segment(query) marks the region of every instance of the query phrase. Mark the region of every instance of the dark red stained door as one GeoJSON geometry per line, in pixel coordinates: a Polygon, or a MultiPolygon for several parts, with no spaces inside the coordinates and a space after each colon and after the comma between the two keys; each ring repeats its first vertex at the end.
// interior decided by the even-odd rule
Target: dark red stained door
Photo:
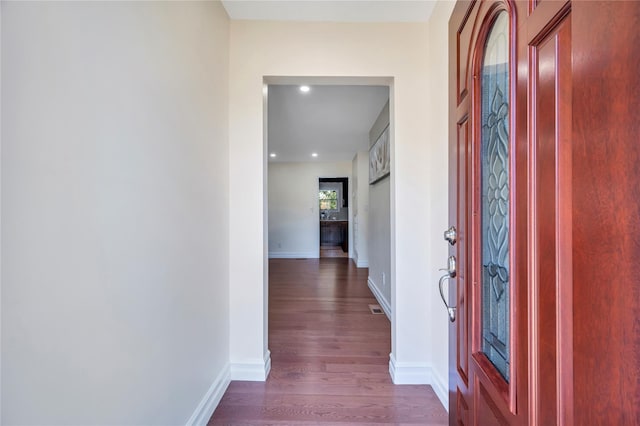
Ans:
{"type": "Polygon", "coordinates": [[[456,241],[448,253],[456,258],[456,272],[450,283],[449,301],[457,305],[450,331],[450,412],[452,425],[529,424],[533,425],[640,424],[640,200],[640,27],[640,2],[618,2],[533,0],[512,2],[494,1],[457,2],[450,24],[450,221],[457,229],[456,241]],[[500,15],[508,17],[508,56],[490,54],[492,35],[500,15]],[[507,313],[495,310],[508,325],[506,332],[492,331],[491,294],[498,299],[505,289],[507,313]],[[508,84],[488,103],[482,100],[495,77],[485,75],[508,69],[508,84]],[[491,157],[493,141],[485,135],[502,133],[503,167],[491,157]],[[487,240],[509,243],[502,262],[496,259],[487,240]],[[508,190],[494,185],[501,175],[507,176],[508,190]],[[503,217],[491,217],[495,208],[509,212],[503,217]],[[497,119],[504,119],[502,129],[491,130],[497,119]],[[508,277],[496,282],[495,275],[508,277]]]}
{"type": "Polygon", "coordinates": [[[526,424],[528,420],[527,286],[527,214],[526,146],[520,146],[520,142],[527,134],[525,117],[527,85],[519,81],[518,62],[521,57],[527,59],[527,51],[519,45],[523,5],[498,1],[488,2],[457,2],[450,23],[450,220],[456,228],[457,240],[448,253],[456,258],[456,276],[451,281],[449,300],[456,304],[456,317],[450,328],[450,424],[460,425],[526,424]]]}
{"type": "Polygon", "coordinates": [[[574,339],[573,356],[575,401],[575,424],[640,425],[640,63],[640,1],[586,1],[574,3],[572,27],[573,45],[572,181],[573,209],[573,309],[574,339]]]}

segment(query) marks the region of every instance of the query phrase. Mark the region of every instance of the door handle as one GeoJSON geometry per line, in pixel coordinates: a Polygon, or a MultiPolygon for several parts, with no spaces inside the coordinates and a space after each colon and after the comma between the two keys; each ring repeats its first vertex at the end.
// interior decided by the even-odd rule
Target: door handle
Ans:
{"type": "Polygon", "coordinates": [[[440,295],[445,306],[447,310],[450,321],[454,322],[456,318],[456,306],[450,306],[448,303],[443,291],[444,282],[452,278],[455,278],[457,274],[456,267],[456,260],[455,256],[450,256],[448,259],[448,267],[439,269],[439,270],[447,272],[439,279],[439,289],[440,295]]]}
{"type": "Polygon", "coordinates": [[[455,278],[457,273],[456,268],[456,260],[455,256],[450,256],[448,259],[448,267],[446,268],[441,268],[438,270],[442,271],[446,271],[450,278],[455,278]]]}
{"type": "Polygon", "coordinates": [[[456,226],[451,226],[450,228],[445,231],[444,232],[444,239],[449,242],[449,244],[453,246],[456,243],[457,239],[457,231],[455,227],[456,226]]]}
{"type": "Polygon", "coordinates": [[[452,322],[454,322],[456,318],[456,306],[450,306],[447,301],[444,295],[443,288],[444,282],[452,278],[450,274],[444,274],[439,280],[439,289],[440,295],[448,313],[449,319],[452,322]]]}

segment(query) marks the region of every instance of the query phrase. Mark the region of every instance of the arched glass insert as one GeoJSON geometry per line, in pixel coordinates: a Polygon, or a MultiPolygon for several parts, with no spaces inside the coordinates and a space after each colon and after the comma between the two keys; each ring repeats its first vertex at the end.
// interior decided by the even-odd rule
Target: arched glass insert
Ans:
{"type": "Polygon", "coordinates": [[[481,209],[482,265],[482,350],[506,380],[509,381],[510,352],[509,347],[509,301],[510,297],[509,284],[510,280],[509,261],[509,181],[509,23],[507,11],[501,11],[497,16],[490,31],[486,42],[481,72],[481,180],[482,202],[481,209]]]}

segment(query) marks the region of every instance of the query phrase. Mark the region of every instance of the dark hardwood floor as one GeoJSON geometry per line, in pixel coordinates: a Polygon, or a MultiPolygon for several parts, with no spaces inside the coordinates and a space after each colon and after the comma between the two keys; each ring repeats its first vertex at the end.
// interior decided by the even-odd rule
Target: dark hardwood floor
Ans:
{"type": "Polygon", "coordinates": [[[367,305],[377,303],[367,286],[367,269],[357,269],[350,259],[334,258],[297,260],[289,259],[274,259],[270,261],[269,316],[269,345],[273,365],[267,382],[232,382],[209,422],[209,425],[351,425],[355,424],[386,425],[448,425],[448,416],[432,389],[425,385],[393,385],[389,376],[390,324],[385,315],[372,315],[367,305]]]}
{"type": "Polygon", "coordinates": [[[349,253],[343,251],[342,246],[338,246],[320,245],[320,258],[329,257],[342,257],[347,258],[349,257],[349,253]]]}

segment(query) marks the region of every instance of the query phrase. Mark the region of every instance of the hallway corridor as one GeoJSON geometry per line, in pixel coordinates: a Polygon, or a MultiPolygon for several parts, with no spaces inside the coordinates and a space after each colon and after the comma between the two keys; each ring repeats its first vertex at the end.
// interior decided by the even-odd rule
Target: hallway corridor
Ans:
{"type": "Polygon", "coordinates": [[[385,315],[373,315],[367,305],[377,303],[367,286],[367,269],[357,269],[350,259],[338,258],[320,259],[270,259],[269,318],[269,345],[273,365],[267,382],[232,382],[211,419],[209,425],[341,425],[365,424],[386,425],[448,425],[448,416],[432,389],[425,385],[393,385],[389,373],[389,353],[391,349],[390,324],[385,315]]]}

